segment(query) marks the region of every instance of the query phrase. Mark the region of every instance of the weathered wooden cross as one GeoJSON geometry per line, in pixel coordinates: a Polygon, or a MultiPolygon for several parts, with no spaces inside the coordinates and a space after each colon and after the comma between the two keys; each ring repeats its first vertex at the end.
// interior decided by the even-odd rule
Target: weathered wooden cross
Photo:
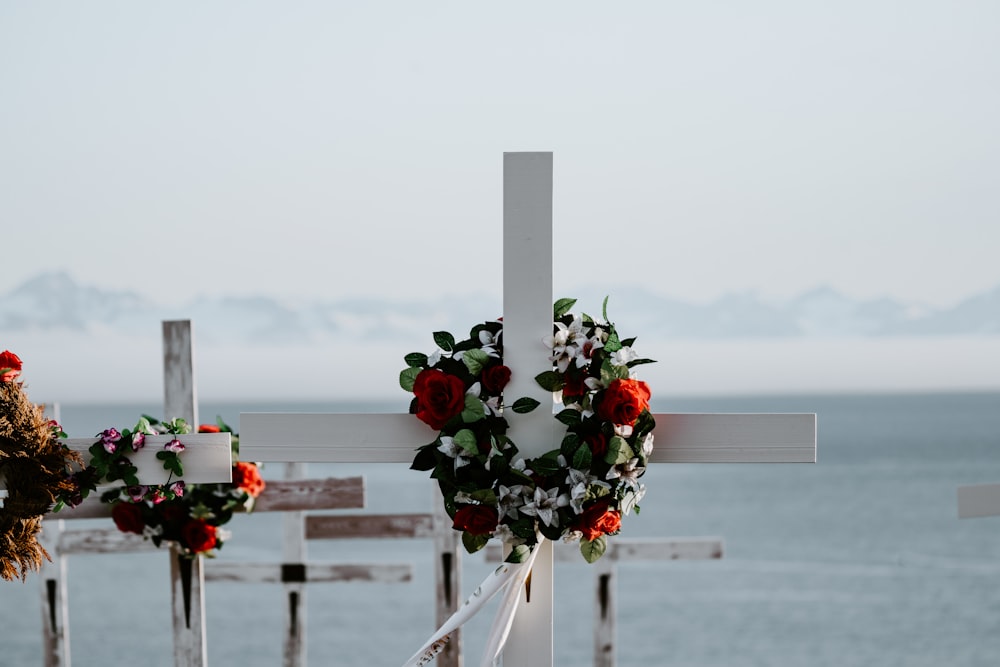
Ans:
{"type": "MultiPolygon", "coordinates": [[[[552,367],[543,338],[552,333],[553,298],[552,279],[552,153],[505,153],[503,176],[503,269],[504,363],[512,370],[512,378],[504,393],[508,397],[533,397],[543,405],[552,405],[552,396],[533,381],[537,374],[552,367]]],[[[436,434],[412,415],[241,413],[241,452],[250,460],[326,462],[411,462],[416,448],[430,442],[436,434]]],[[[816,462],[816,416],[812,414],[657,414],[652,462],[696,463],[700,462],[739,463],[816,462]]],[[[502,658],[508,667],[551,667],[553,663],[553,554],[550,542],[543,542],[533,568],[530,602],[523,599],[502,658]]],[[[559,447],[561,428],[549,410],[537,410],[525,415],[505,413],[510,424],[509,435],[527,459],[559,447]]]]}

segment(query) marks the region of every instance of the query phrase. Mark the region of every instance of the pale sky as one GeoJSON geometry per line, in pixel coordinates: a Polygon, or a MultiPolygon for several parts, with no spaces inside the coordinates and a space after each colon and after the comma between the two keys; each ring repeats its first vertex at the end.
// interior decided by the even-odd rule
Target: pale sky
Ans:
{"type": "Polygon", "coordinates": [[[289,298],[395,297],[500,291],[501,164],[503,151],[550,150],[555,152],[556,293],[568,296],[577,284],[644,285],[658,293],[698,302],[745,290],[779,300],[825,283],[855,297],[889,297],[944,306],[1000,285],[1000,85],[1000,3],[958,1],[560,2],[33,2],[14,0],[0,4],[0,217],[3,223],[0,295],[41,271],[63,269],[85,284],[136,291],[160,303],[181,303],[199,294],[264,294],[289,298]]]}

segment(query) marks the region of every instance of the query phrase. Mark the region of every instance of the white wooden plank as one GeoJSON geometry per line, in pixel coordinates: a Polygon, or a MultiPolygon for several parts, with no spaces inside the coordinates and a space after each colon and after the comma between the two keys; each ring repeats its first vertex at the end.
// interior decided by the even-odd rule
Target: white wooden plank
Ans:
{"type": "Polygon", "coordinates": [[[206,622],[204,588],[204,556],[198,555],[193,558],[184,558],[177,548],[170,548],[170,575],[174,646],[174,667],[199,667],[207,664],[206,622]]]}
{"type": "Polygon", "coordinates": [[[434,517],[430,514],[366,514],[362,515],[311,515],[305,519],[305,535],[307,539],[374,539],[434,538],[435,534],[434,517]]]}
{"type": "Polygon", "coordinates": [[[1000,516],[1000,484],[979,484],[959,487],[957,491],[958,511],[959,518],[975,518],[993,516],[1000,516]]]}
{"type": "MultiPolygon", "coordinates": [[[[241,454],[249,460],[266,461],[349,462],[411,462],[417,448],[434,440],[437,434],[410,414],[242,413],[240,417],[241,454]]],[[[689,463],[806,463],[816,461],[816,414],[693,414],[657,413],[652,462],[689,463]]]]}
{"type": "MultiPolygon", "coordinates": [[[[505,414],[509,423],[508,434],[526,457],[538,456],[560,445],[559,424],[548,415],[553,397],[533,380],[539,370],[548,366],[551,352],[543,342],[545,337],[552,335],[553,271],[553,155],[549,152],[504,153],[503,170],[503,272],[504,362],[511,370],[511,380],[505,391],[506,397],[533,397],[544,407],[525,415],[505,414]]],[[[553,614],[553,569],[551,545],[546,540],[539,545],[527,592],[513,621],[509,642],[503,652],[503,663],[520,667],[552,667],[554,656],[553,614]]]]}
{"type": "MultiPolygon", "coordinates": [[[[305,583],[330,582],[367,581],[386,583],[397,583],[412,581],[413,569],[411,565],[393,564],[305,563],[302,569],[296,568],[296,573],[303,573],[305,583]]],[[[269,583],[281,583],[287,581],[287,570],[281,564],[271,563],[226,563],[212,560],[205,569],[205,579],[214,582],[269,583]]]]}
{"type": "MultiPolygon", "coordinates": [[[[306,576],[302,576],[303,581],[288,581],[288,577],[284,577],[284,592],[285,598],[283,644],[283,667],[304,667],[307,663],[307,623],[306,576]]],[[[307,551],[304,521],[306,514],[301,511],[285,511],[282,517],[282,558],[284,563],[303,564],[307,561],[307,551]]],[[[285,463],[284,470],[285,481],[294,483],[304,475],[305,465],[301,462],[285,463]]],[[[363,501],[363,489],[355,493],[363,501]]],[[[325,494],[310,494],[318,497],[325,494]]]]}
{"type": "MultiPolygon", "coordinates": [[[[163,467],[162,461],[156,459],[156,455],[166,443],[176,437],[187,448],[180,455],[184,470],[183,479],[189,484],[220,482],[231,482],[232,465],[230,441],[231,437],[230,433],[201,433],[197,434],[147,436],[145,446],[137,452],[129,452],[129,457],[139,470],[140,483],[149,484],[162,484],[167,482],[169,473],[163,467]]],[[[81,453],[85,461],[89,459],[89,449],[98,438],[71,438],[63,441],[69,448],[81,453]]],[[[128,443],[121,441],[121,447],[129,447],[128,443]]]]}
{"type": "MultiPolygon", "coordinates": [[[[721,538],[711,537],[667,538],[625,538],[611,535],[608,539],[608,549],[599,562],[663,561],[676,560],[705,560],[723,558],[724,542],[721,538]]],[[[577,543],[560,543],[554,548],[554,559],[558,562],[584,563],[577,543]]],[[[502,557],[502,546],[498,543],[490,543],[484,550],[485,557],[489,560],[499,562],[502,557]]]]}
{"type": "Polygon", "coordinates": [[[159,550],[152,541],[134,533],[124,533],[115,528],[106,529],[66,530],[59,534],[56,548],[58,553],[63,556],[77,554],[118,553],[150,552],[159,550]]]}
{"type": "Polygon", "coordinates": [[[195,361],[193,325],[190,320],[162,321],[164,367],[164,419],[184,418],[194,431],[198,424],[198,404],[195,377],[195,361]]]}
{"type": "Polygon", "coordinates": [[[364,478],[359,476],[344,478],[267,480],[265,489],[256,500],[253,508],[253,512],[287,512],[334,509],[360,509],[365,507],[365,489],[364,478]]]}

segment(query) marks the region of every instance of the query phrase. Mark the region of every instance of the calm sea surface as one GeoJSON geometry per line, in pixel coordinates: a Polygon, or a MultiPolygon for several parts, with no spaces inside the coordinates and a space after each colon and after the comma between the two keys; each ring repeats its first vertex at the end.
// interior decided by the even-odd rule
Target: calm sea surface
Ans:
{"type": "MultiPolygon", "coordinates": [[[[661,412],[816,412],[819,416],[819,462],[815,465],[659,465],[645,475],[649,489],[641,515],[626,519],[624,536],[718,536],[725,540],[725,557],[715,561],[622,564],[618,569],[619,621],[618,664],[714,667],[1000,666],[1000,518],[957,520],[956,486],[1000,481],[1000,394],[825,396],[674,400],[653,406],[661,412]]],[[[310,560],[409,562],[415,567],[413,582],[402,584],[316,584],[308,593],[309,652],[311,665],[399,665],[433,632],[431,543],[419,540],[310,542],[310,560]]],[[[69,561],[72,661],[77,667],[172,666],[167,554],[159,553],[72,557],[69,561]]],[[[281,665],[281,586],[212,583],[206,592],[211,665],[281,665]]],[[[591,663],[594,576],[584,563],[557,565],[556,663],[562,667],[591,663]]],[[[29,576],[27,584],[0,582],[0,666],[41,665],[41,608],[38,576],[29,576]]],[[[433,493],[425,477],[402,466],[311,466],[310,477],[366,473],[368,512],[427,511],[433,493]]],[[[238,517],[229,526],[234,534],[218,558],[235,561],[280,561],[280,518],[274,514],[238,517]]],[[[130,427],[142,412],[159,415],[160,407],[154,405],[62,406],[62,423],[73,437],[88,437],[109,426],[130,427]]],[[[396,411],[400,405],[297,404],[201,404],[201,422],[219,415],[238,428],[239,413],[259,410],[396,411]]],[[[494,608],[493,604],[465,628],[467,664],[476,664],[494,608]]],[[[466,595],[492,569],[479,554],[465,557],[463,591],[466,595]]],[[[267,464],[266,477],[282,477],[280,464],[267,464]]]]}

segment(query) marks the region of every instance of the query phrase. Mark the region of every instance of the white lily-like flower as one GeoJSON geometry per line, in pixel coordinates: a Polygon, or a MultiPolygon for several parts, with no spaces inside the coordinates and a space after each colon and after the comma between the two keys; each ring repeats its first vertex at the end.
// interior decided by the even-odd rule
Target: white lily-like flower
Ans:
{"type": "Polygon", "coordinates": [[[435,367],[440,360],[442,355],[442,350],[438,349],[428,355],[428,363],[427,361],[429,367],[435,367]]]}
{"type": "Polygon", "coordinates": [[[652,432],[649,432],[644,438],[641,444],[641,450],[644,458],[648,459],[651,454],[653,450],[653,441],[654,437],[652,432]]]}
{"type": "Polygon", "coordinates": [[[589,365],[595,350],[603,348],[603,342],[597,338],[588,338],[580,347],[580,353],[576,358],[576,365],[579,369],[589,365]]]}
{"type": "Polygon", "coordinates": [[[526,540],[515,535],[507,524],[500,523],[493,532],[493,536],[501,540],[501,542],[511,547],[514,547],[526,543],[526,540]]]}
{"type": "Polygon", "coordinates": [[[559,488],[555,487],[546,491],[536,486],[532,499],[519,509],[524,514],[537,517],[546,526],[558,527],[559,521],[557,510],[569,504],[569,497],[565,494],[559,494],[559,488]]]}
{"type": "Polygon", "coordinates": [[[518,508],[524,505],[525,500],[524,495],[524,485],[516,485],[509,487],[503,485],[499,485],[497,494],[498,502],[501,513],[513,519],[517,518],[518,508]]]}
{"type": "Polygon", "coordinates": [[[627,493],[625,495],[622,500],[621,505],[623,515],[629,515],[639,502],[645,495],[646,489],[645,485],[639,483],[638,487],[627,493]]]}
{"type": "Polygon", "coordinates": [[[612,354],[609,359],[612,365],[619,366],[625,366],[630,362],[639,358],[637,353],[629,346],[625,346],[612,354]]]}
{"type": "Polygon", "coordinates": [[[640,465],[638,458],[633,458],[622,464],[612,467],[607,474],[606,479],[621,479],[634,488],[638,488],[638,477],[645,471],[645,467],[640,465]]]}
{"type": "Polygon", "coordinates": [[[571,485],[570,494],[570,505],[576,514],[581,514],[583,511],[583,504],[587,498],[587,495],[591,485],[598,485],[610,489],[610,484],[599,479],[595,476],[590,475],[586,472],[570,468],[567,475],[566,482],[571,485]]]}
{"type": "Polygon", "coordinates": [[[453,438],[449,436],[443,436],[440,438],[441,442],[437,449],[446,455],[453,458],[455,461],[454,466],[455,470],[470,463],[470,459],[465,456],[465,450],[460,446],[455,443],[453,438]]]}

